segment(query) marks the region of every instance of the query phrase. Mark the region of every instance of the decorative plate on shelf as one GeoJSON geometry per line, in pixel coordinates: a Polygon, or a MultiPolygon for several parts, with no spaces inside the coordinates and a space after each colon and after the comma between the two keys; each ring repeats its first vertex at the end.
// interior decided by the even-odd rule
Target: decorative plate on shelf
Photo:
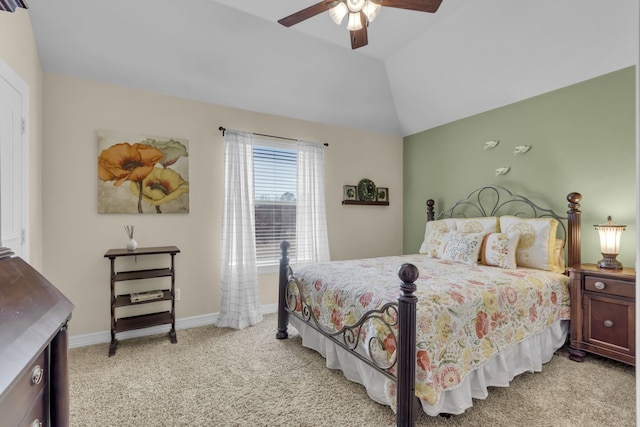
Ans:
{"type": "Polygon", "coordinates": [[[370,202],[376,200],[376,188],[375,183],[371,180],[365,178],[359,181],[358,188],[358,196],[359,200],[364,201],[370,202]]]}

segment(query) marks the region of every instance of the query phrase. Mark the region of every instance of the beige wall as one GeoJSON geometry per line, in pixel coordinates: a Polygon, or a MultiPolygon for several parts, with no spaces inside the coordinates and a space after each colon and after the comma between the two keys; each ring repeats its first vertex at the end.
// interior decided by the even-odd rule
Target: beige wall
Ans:
{"type": "Polygon", "coordinates": [[[28,13],[26,9],[18,8],[15,13],[0,12],[0,42],[0,58],[25,82],[29,89],[29,115],[27,119],[29,170],[28,178],[29,184],[28,200],[29,210],[28,229],[29,261],[36,269],[41,269],[43,261],[42,240],[42,175],[41,170],[42,132],[42,71],[28,13]]]}
{"type": "MultiPolygon", "coordinates": [[[[177,302],[177,318],[219,313],[219,249],[224,178],[223,141],[219,126],[275,135],[330,143],[325,152],[327,216],[332,260],[400,254],[402,250],[402,139],[319,124],[255,113],[46,73],[44,77],[44,148],[43,152],[44,196],[44,274],[77,305],[70,326],[71,336],[109,330],[109,261],[102,256],[109,248],[124,248],[127,238],[122,225],[135,224],[135,236],[140,246],[177,245],[182,251],[176,258],[177,285],[181,290],[181,300],[177,302]],[[188,139],[189,145],[190,214],[151,215],[97,214],[97,128],[188,139]],[[356,184],[364,176],[390,189],[390,207],[341,206],[343,184],[356,184]]],[[[265,305],[277,303],[276,275],[262,275],[260,279],[261,304],[265,305]]],[[[139,259],[137,267],[146,265],[149,260],[139,259]]]]}

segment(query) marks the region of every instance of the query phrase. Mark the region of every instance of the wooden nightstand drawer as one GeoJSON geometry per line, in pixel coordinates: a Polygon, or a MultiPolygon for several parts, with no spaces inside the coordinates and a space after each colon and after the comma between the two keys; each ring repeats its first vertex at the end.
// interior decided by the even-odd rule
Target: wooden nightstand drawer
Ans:
{"type": "Polygon", "coordinates": [[[636,277],[634,269],[628,268],[617,270],[609,270],[601,268],[594,264],[578,264],[569,268],[571,283],[570,288],[571,300],[569,356],[572,360],[583,361],[588,352],[611,358],[635,366],[635,287],[636,277]]]}
{"type": "Polygon", "coordinates": [[[605,297],[593,296],[594,297],[585,296],[585,311],[584,340],[593,344],[608,347],[615,351],[628,352],[635,352],[635,334],[632,334],[633,330],[632,325],[629,323],[635,319],[635,304],[622,300],[605,297]]]}
{"type": "Polygon", "coordinates": [[[629,298],[635,298],[635,286],[627,281],[618,280],[614,279],[595,276],[584,276],[584,287],[586,291],[593,292],[629,298]]]}

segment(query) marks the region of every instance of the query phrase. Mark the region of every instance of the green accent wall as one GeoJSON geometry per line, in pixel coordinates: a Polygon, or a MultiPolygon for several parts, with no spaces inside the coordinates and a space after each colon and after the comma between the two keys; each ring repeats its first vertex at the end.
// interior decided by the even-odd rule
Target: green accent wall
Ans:
{"type": "Polygon", "coordinates": [[[615,223],[628,225],[621,239],[621,252],[617,259],[629,268],[635,264],[636,208],[635,135],[635,67],[630,67],[509,105],[421,132],[404,138],[404,164],[403,253],[417,253],[423,238],[426,215],[426,199],[433,198],[436,204],[436,214],[482,185],[496,184],[505,186],[513,192],[527,196],[543,207],[550,207],[563,216],[568,209],[567,194],[574,191],[582,194],[582,262],[595,262],[601,259],[598,235],[592,225],[605,222],[609,214],[615,223]],[[514,146],[529,145],[533,148],[525,154],[513,155],[514,146]],[[495,148],[484,150],[484,143],[491,140],[501,141],[495,148]],[[502,167],[511,167],[507,175],[495,176],[495,170],[502,167]]]}

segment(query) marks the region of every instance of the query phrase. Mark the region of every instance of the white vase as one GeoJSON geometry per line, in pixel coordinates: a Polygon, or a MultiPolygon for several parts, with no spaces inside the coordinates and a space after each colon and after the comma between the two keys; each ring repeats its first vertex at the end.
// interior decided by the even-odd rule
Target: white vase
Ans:
{"type": "Polygon", "coordinates": [[[127,250],[135,250],[137,247],[137,242],[135,239],[131,238],[128,242],[126,246],[127,250]]]}

